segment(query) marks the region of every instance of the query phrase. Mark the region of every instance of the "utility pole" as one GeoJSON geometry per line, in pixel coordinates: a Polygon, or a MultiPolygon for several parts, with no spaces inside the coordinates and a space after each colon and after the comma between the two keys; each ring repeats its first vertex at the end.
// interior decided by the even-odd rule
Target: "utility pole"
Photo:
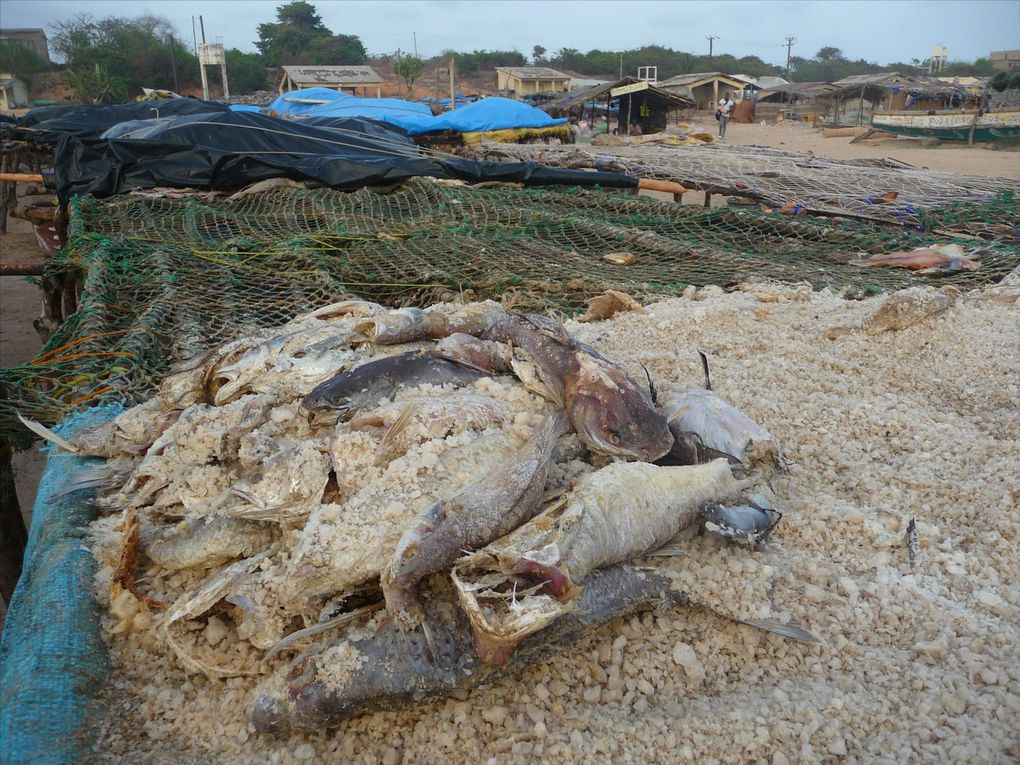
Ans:
{"type": "Polygon", "coordinates": [[[709,53],[709,62],[711,63],[713,56],[713,44],[715,39],[718,39],[718,36],[706,36],[706,38],[709,42],[710,46],[709,53]]]}
{"type": "Polygon", "coordinates": [[[200,28],[203,44],[206,44],[206,40],[204,30],[204,21],[202,16],[200,14],[199,19],[200,28]]]}
{"type": "Polygon", "coordinates": [[[174,89],[175,92],[179,92],[178,79],[176,65],[176,43],[173,35],[169,35],[170,45],[170,49],[174,89]]]}
{"type": "Polygon", "coordinates": [[[623,76],[623,60],[624,56],[621,52],[620,58],[619,77],[621,80],[623,76]]]}
{"type": "Polygon", "coordinates": [[[193,35],[193,50],[196,57],[198,56],[197,39],[197,34],[195,21],[195,17],[192,15],[193,35]]]}
{"type": "Polygon", "coordinates": [[[786,70],[786,78],[788,82],[790,78],[791,64],[791,51],[792,45],[796,40],[795,36],[790,35],[785,38],[788,50],[786,70]]]}
{"type": "Polygon", "coordinates": [[[416,40],[416,32],[412,32],[413,36],[414,54],[415,58],[418,58],[418,52],[416,40]]]}

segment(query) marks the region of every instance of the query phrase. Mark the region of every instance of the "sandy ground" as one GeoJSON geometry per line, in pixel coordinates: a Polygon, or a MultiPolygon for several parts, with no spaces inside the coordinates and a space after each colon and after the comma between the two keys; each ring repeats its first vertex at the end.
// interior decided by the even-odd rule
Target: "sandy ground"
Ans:
{"type": "MultiPolygon", "coordinates": [[[[822,138],[822,132],[800,122],[787,121],[771,125],[731,123],[728,128],[726,144],[771,146],[791,151],[809,151],[832,158],[859,158],[890,157],[915,166],[941,171],[990,176],[1020,178],[1020,152],[994,151],[980,144],[971,147],[945,142],[935,148],[918,141],[885,138],[850,144],[850,138],[822,138]]],[[[0,285],[0,366],[9,366],[31,359],[41,346],[31,322],[39,315],[40,294],[37,288],[21,277],[3,277],[0,285]]],[[[11,219],[8,235],[0,237],[0,262],[38,262],[41,258],[31,227],[26,222],[11,219]]],[[[16,455],[15,468],[19,499],[24,513],[30,512],[43,462],[37,451],[16,455]]],[[[701,118],[692,122],[692,127],[715,133],[718,127],[712,118],[701,118]]],[[[684,198],[684,204],[703,204],[704,194],[687,193],[684,198]]],[[[724,199],[716,194],[712,204],[724,204],[724,199]]],[[[669,200],[672,196],[654,193],[648,195],[669,200]]]]}

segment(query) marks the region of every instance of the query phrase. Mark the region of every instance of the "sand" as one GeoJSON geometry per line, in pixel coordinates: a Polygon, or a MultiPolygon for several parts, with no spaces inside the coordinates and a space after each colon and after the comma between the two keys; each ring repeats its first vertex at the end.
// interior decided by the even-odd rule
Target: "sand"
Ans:
{"type": "Polygon", "coordinates": [[[997,763],[1020,757],[1020,591],[1017,587],[1020,429],[1014,406],[1020,393],[1019,296],[965,295],[943,313],[872,336],[866,321],[888,297],[854,303],[803,288],[767,286],[728,294],[712,287],[595,324],[568,323],[567,329],[638,374],[642,363],[659,382],[699,381],[698,347],[710,354],[716,391],[773,433],[793,466],[777,487],[786,515],[766,548],[754,551],[701,538],[659,564],[713,611],[795,619],[825,642],[818,646],[793,643],[722,618],[703,608],[672,609],[614,621],[590,637],[519,674],[455,698],[402,712],[367,715],[322,734],[272,738],[255,734],[248,717],[254,679],[187,677],[150,628],[110,638],[119,714],[105,726],[101,747],[111,762],[128,754],[144,762],[296,762],[338,759],[369,763],[516,762],[833,762],[837,761],[997,763]],[[905,531],[915,518],[922,551],[916,566],[909,564],[905,531]],[[829,340],[829,328],[863,327],[829,340]]]}

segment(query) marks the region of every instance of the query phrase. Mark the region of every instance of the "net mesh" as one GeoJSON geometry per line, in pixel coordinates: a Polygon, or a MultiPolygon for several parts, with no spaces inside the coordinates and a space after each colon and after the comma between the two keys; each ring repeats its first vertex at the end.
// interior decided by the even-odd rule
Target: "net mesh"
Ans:
{"type": "MultiPolygon", "coordinates": [[[[0,370],[0,435],[26,434],[15,421],[14,410],[51,424],[74,410],[100,402],[131,404],[152,392],[170,364],[211,345],[285,321],[310,308],[347,297],[361,297],[389,305],[426,304],[442,300],[495,298],[515,308],[572,314],[584,308],[587,299],[613,288],[646,301],[681,293],[688,285],[731,285],[759,280],[804,282],[858,296],[907,287],[925,280],[904,270],[863,268],[847,264],[857,256],[917,248],[942,240],[903,228],[853,221],[674,204],[614,191],[475,188],[421,179],[389,194],[287,188],[233,199],[195,195],[128,194],[104,200],[77,198],[73,204],[67,245],[50,264],[47,278],[79,282],[79,309],[62,324],[38,357],[23,366],[0,370]],[[634,255],[633,266],[615,265],[604,259],[615,252],[634,255]]],[[[956,273],[938,280],[968,288],[996,282],[1020,263],[1020,249],[1006,243],[977,241],[967,253],[982,260],[979,271],[956,273]]]]}
{"type": "Polygon", "coordinates": [[[704,145],[678,146],[603,146],[586,149],[563,146],[526,146],[507,144],[485,144],[463,150],[473,158],[495,160],[532,160],[559,167],[611,170],[650,179],[674,181],[694,190],[748,198],[776,207],[799,206],[815,211],[843,213],[929,231],[943,230],[995,239],[1020,240],[1020,181],[933,171],[912,167],[897,160],[886,158],[839,160],[765,147],[704,145]]]}

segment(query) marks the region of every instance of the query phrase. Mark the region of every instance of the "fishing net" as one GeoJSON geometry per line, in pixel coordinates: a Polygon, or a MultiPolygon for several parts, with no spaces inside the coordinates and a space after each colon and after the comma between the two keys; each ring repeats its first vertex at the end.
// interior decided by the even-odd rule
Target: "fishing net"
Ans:
{"type": "MultiPolygon", "coordinates": [[[[101,402],[130,404],[151,393],[171,363],[228,339],[281,323],[310,308],[354,295],[390,305],[423,304],[452,299],[498,299],[517,309],[575,313],[592,297],[614,288],[646,301],[680,294],[689,285],[730,285],[759,280],[806,282],[856,297],[915,285],[926,280],[902,269],[863,268],[846,264],[860,255],[906,250],[945,241],[899,227],[853,221],[675,204],[621,193],[563,188],[553,190],[473,187],[421,179],[388,194],[288,188],[230,199],[221,195],[131,194],[105,199],[77,198],[73,204],[67,245],[51,263],[44,279],[77,282],[78,310],[61,325],[38,357],[25,365],[0,371],[0,436],[27,435],[15,421],[15,409],[45,423],[54,423],[75,409],[101,402]],[[615,265],[604,258],[615,253],[633,255],[633,265],[615,265]]],[[[966,288],[995,283],[1020,262],[1020,249],[1003,242],[968,242],[968,253],[982,262],[979,271],[955,273],[938,281],[966,288]]]]}
{"type": "Polygon", "coordinates": [[[608,169],[645,178],[678,182],[690,189],[752,199],[776,208],[796,206],[820,213],[828,212],[897,223],[922,230],[935,231],[942,229],[988,238],[1020,240],[1020,181],[940,172],[916,168],[891,158],[836,160],[805,153],[794,153],[768,147],[703,145],[598,147],[594,149],[496,144],[487,144],[462,150],[473,158],[496,160],[536,160],[556,167],[608,169]]]}

